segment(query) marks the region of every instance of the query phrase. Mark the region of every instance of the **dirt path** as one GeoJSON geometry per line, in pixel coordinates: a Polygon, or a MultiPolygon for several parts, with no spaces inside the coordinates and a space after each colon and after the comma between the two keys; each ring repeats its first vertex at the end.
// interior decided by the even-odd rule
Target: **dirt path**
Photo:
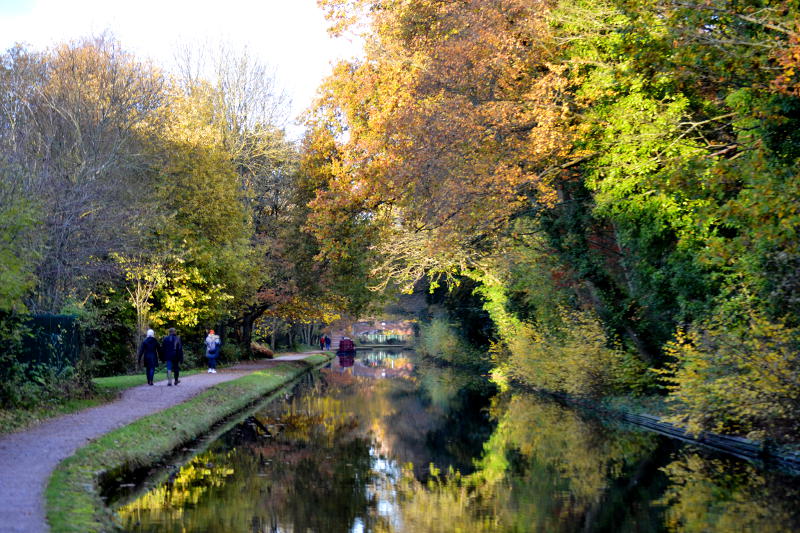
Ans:
{"type": "Polygon", "coordinates": [[[167,387],[167,380],[156,382],[154,386],[142,385],[125,391],[120,399],[112,403],[46,421],[29,430],[0,437],[0,532],[18,532],[31,533],[46,532],[50,529],[45,519],[44,491],[50,476],[57,465],[89,441],[143,417],[183,402],[214,385],[241,377],[253,371],[274,366],[282,361],[300,360],[311,353],[280,356],[272,360],[244,363],[228,369],[221,369],[215,374],[202,373],[183,378],[178,386],[167,387]]]}

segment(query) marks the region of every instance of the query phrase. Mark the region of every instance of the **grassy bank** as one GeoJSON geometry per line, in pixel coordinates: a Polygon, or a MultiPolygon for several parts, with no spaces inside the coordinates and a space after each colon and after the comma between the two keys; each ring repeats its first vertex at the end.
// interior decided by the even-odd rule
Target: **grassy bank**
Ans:
{"type": "MultiPolygon", "coordinates": [[[[96,378],[92,380],[99,394],[117,394],[129,388],[146,384],[146,378],[144,372],[136,374],[115,376],[96,378]]],[[[192,369],[188,370],[181,370],[180,375],[181,379],[198,373],[205,372],[205,369],[192,369]]],[[[155,381],[160,381],[167,378],[163,367],[155,376],[155,381]]]]}
{"type": "Polygon", "coordinates": [[[236,380],[219,384],[184,403],[146,417],[105,435],[78,451],[59,465],[50,479],[46,492],[47,518],[53,532],[97,532],[113,530],[112,514],[100,497],[98,482],[103,473],[120,468],[136,468],[154,463],[177,448],[207,432],[212,425],[244,408],[260,397],[282,386],[317,364],[324,362],[329,358],[323,355],[313,355],[302,361],[282,364],[273,368],[255,372],[236,380]]]}
{"type": "MultiPolygon", "coordinates": [[[[36,405],[26,407],[4,408],[0,409],[0,436],[27,429],[47,420],[59,416],[73,413],[108,403],[117,399],[120,393],[129,388],[145,384],[146,380],[143,369],[140,373],[106,377],[93,378],[94,392],[88,397],[58,397],[44,400],[36,405]]],[[[205,367],[196,369],[182,370],[180,376],[185,377],[199,373],[205,372],[205,367]]],[[[162,364],[156,371],[156,380],[166,379],[165,369],[162,364]]],[[[276,353],[276,357],[282,354],[276,353]]]]}
{"type": "MultiPolygon", "coordinates": [[[[52,398],[37,405],[23,408],[16,408],[0,409],[0,435],[6,434],[26,429],[53,417],[78,412],[82,410],[104,404],[115,400],[123,390],[147,383],[144,372],[134,374],[97,378],[93,378],[94,390],[90,397],[78,398],[52,398]]],[[[201,369],[193,369],[181,372],[182,377],[205,371],[201,369]]],[[[162,366],[156,375],[156,379],[165,379],[165,374],[162,366]]]]}

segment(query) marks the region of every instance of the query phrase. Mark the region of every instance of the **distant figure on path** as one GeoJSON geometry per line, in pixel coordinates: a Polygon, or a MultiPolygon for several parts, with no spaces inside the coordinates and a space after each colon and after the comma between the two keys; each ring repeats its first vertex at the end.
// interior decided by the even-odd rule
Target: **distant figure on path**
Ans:
{"type": "Polygon", "coordinates": [[[162,358],[166,364],[168,386],[173,386],[172,375],[174,372],[174,384],[177,386],[179,382],[180,365],[184,359],[183,349],[181,339],[176,333],[175,327],[168,330],[168,335],[163,338],[161,346],[162,354],[162,358]]]}
{"type": "Polygon", "coordinates": [[[330,350],[331,345],[331,341],[330,337],[326,334],[324,338],[325,344],[325,350],[330,350]]]}
{"type": "Polygon", "coordinates": [[[324,335],[320,337],[319,341],[321,350],[325,350],[325,337],[324,335]]]}
{"type": "Polygon", "coordinates": [[[205,340],[206,348],[206,356],[208,359],[208,373],[216,373],[216,363],[220,348],[221,342],[219,336],[215,334],[213,329],[210,330],[205,340]]]}
{"type": "Polygon", "coordinates": [[[138,351],[138,360],[140,365],[144,359],[144,365],[146,369],[146,373],[148,385],[154,385],[153,380],[156,366],[158,365],[159,355],[161,349],[152,329],[148,329],[146,333],[146,337],[142,342],[138,351]]]}

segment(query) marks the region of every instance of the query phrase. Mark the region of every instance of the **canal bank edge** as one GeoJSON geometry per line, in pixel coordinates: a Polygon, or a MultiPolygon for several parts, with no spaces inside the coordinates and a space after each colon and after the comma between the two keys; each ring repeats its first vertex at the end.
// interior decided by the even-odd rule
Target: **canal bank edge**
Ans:
{"type": "Polygon", "coordinates": [[[641,413],[637,413],[580,399],[566,394],[537,389],[529,389],[536,393],[545,395],[565,404],[601,413],[606,416],[627,422],[676,439],[721,451],[748,461],[761,463],[766,466],[775,467],[791,474],[800,476],[800,453],[765,442],[752,440],[735,436],[709,432],[694,434],[657,416],[641,413]]]}
{"type": "Polygon", "coordinates": [[[50,478],[45,493],[45,509],[47,521],[53,533],[76,532],[82,533],[114,531],[113,514],[101,498],[98,482],[106,472],[126,468],[139,468],[156,463],[176,450],[206,433],[211,426],[247,407],[261,397],[277,390],[301,375],[329,361],[332,356],[320,354],[310,356],[302,360],[287,362],[271,368],[257,371],[237,379],[216,385],[183,403],[142,418],[128,425],[103,435],[60,463],[50,478]]]}

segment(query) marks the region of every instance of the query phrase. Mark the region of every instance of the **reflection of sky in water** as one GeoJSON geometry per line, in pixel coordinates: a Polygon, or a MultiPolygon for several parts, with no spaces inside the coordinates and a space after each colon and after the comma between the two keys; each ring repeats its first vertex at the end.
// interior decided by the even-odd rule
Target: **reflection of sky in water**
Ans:
{"type": "Polygon", "coordinates": [[[377,513],[388,520],[392,528],[398,531],[402,531],[401,510],[397,500],[396,484],[399,480],[401,471],[397,464],[393,461],[382,458],[374,448],[370,448],[370,454],[372,465],[372,469],[375,475],[373,483],[367,487],[369,498],[377,500],[377,513]]]}

